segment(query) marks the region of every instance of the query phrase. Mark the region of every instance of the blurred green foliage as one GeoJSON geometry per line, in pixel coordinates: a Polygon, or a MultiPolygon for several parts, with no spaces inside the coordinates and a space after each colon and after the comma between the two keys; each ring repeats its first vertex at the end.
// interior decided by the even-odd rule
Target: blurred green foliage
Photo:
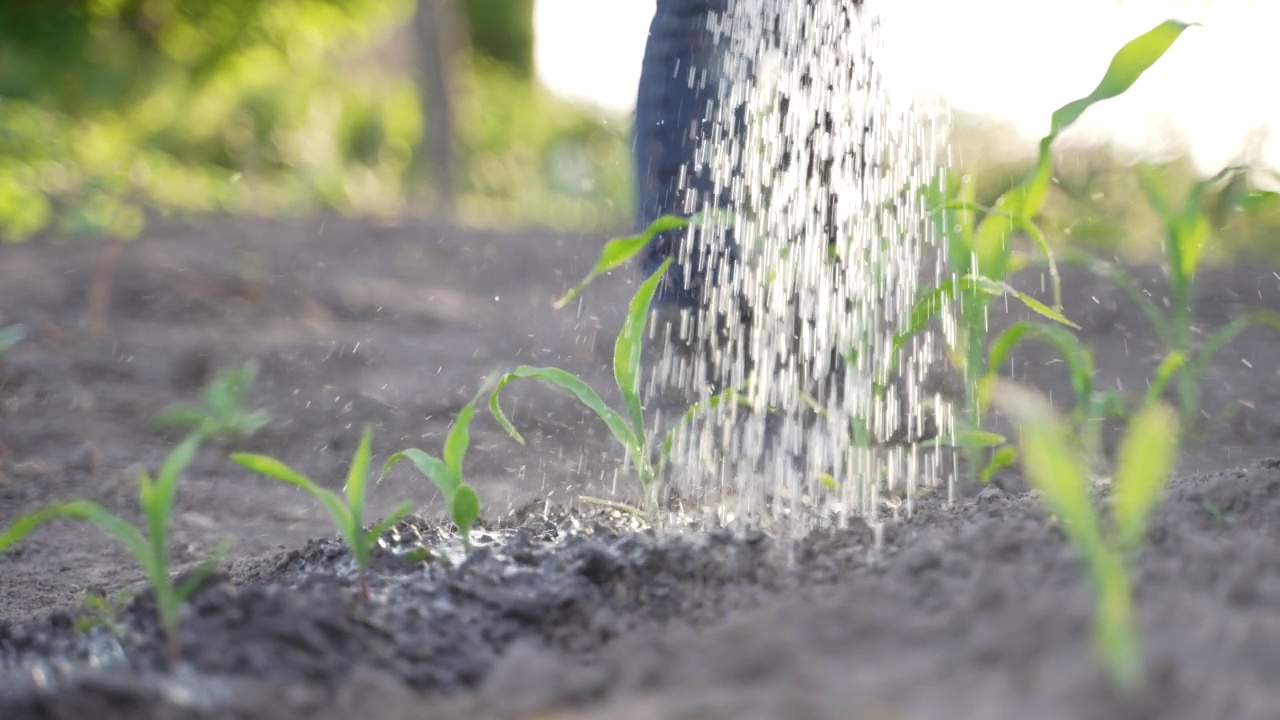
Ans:
{"type": "MultiPolygon", "coordinates": [[[[1159,256],[1164,240],[1165,225],[1148,204],[1139,179],[1145,175],[1153,180],[1165,196],[1180,197],[1207,174],[1197,169],[1186,153],[1174,153],[1168,160],[1138,161],[1106,145],[1068,146],[1054,152],[1053,184],[1044,204],[1040,225],[1051,242],[1061,248],[1073,248],[1134,261],[1146,261],[1159,256]]],[[[1205,253],[1209,262],[1244,257],[1280,258],[1280,172],[1264,167],[1246,154],[1238,164],[1255,166],[1250,172],[1233,176],[1231,180],[1209,184],[1200,201],[1211,223],[1211,237],[1205,253]]],[[[954,114],[952,143],[962,159],[957,170],[969,174],[976,186],[976,202],[987,206],[1025,177],[1035,163],[1030,154],[1034,141],[1015,143],[1016,132],[961,113],[954,114]],[[1012,156],[1019,151],[1028,153],[1023,159],[1012,156]]]]}
{"type": "Polygon", "coordinates": [[[534,31],[533,22],[534,0],[462,0],[462,10],[469,32],[469,38],[474,54],[499,62],[518,77],[524,79],[532,79],[534,75],[534,31]]]}
{"type": "MultiPolygon", "coordinates": [[[[382,72],[366,59],[381,46],[406,41],[394,33],[410,19],[414,0],[21,0],[0,4],[0,240],[22,240],[42,231],[54,236],[105,235],[128,238],[141,232],[147,212],[219,212],[277,214],[322,209],[353,213],[393,213],[412,208],[415,196],[412,167],[423,122],[411,67],[382,72]]],[[[627,182],[625,128],[605,126],[593,114],[552,98],[508,64],[480,56],[458,83],[464,93],[458,125],[464,151],[463,208],[476,218],[592,224],[626,216],[627,182]]]]}

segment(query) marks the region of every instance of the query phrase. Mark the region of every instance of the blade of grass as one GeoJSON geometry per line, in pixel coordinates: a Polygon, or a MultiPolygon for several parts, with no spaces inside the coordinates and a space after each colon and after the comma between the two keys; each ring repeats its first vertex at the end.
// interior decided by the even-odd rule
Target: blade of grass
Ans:
{"type": "Polygon", "coordinates": [[[92,501],[78,500],[50,506],[19,517],[0,538],[0,552],[6,550],[45,523],[58,519],[75,519],[89,522],[117,541],[132,554],[149,576],[154,576],[150,543],[142,535],[139,530],[92,501]]]}
{"type": "Polygon", "coordinates": [[[367,426],[363,429],[361,437],[348,471],[345,486],[345,491],[347,502],[347,509],[351,522],[355,527],[355,532],[359,532],[362,525],[364,506],[366,495],[366,487],[371,459],[371,439],[372,431],[371,427],[367,426]]]}
{"type": "Polygon", "coordinates": [[[1119,450],[1115,478],[1115,488],[1111,512],[1120,547],[1131,552],[1139,546],[1145,534],[1147,521],[1152,510],[1160,499],[1165,483],[1172,468],[1178,433],[1178,421],[1176,413],[1163,403],[1145,407],[1131,420],[1119,450]]]}
{"type": "Polygon", "coordinates": [[[638,440],[644,440],[644,420],[639,393],[640,379],[639,373],[642,356],[643,340],[651,303],[659,285],[673,261],[669,257],[639,288],[631,299],[627,316],[622,329],[616,338],[613,362],[615,380],[624,400],[634,437],[638,440]]]}
{"type": "Polygon", "coordinates": [[[445,462],[419,449],[410,448],[394,454],[385,463],[379,481],[383,479],[393,466],[404,460],[409,460],[421,474],[429,479],[449,502],[462,481],[445,462]]]}
{"type": "Polygon", "coordinates": [[[568,372],[558,368],[522,366],[502,377],[490,396],[490,410],[494,417],[513,439],[523,444],[524,440],[501,409],[499,403],[499,393],[513,379],[535,379],[563,390],[573,395],[584,405],[595,413],[610,430],[616,439],[631,452],[640,446],[639,439],[635,437],[623,416],[608,407],[594,390],[582,380],[568,372]]]}
{"type": "MultiPolygon", "coordinates": [[[[1026,180],[1003,195],[996,203],[996,207],[1014,216],[1033,218],[1040,212],[1052,180],[1050,149],[1057,137],[1084,114],[1087,109],[1098,102],[1118,96],[1130,88],[1172,45],[1190,24],[1170,20],[1164,22],[1123,46],[1114,56],[1101,81],[1089,95],[1066,104],[1052,114],[1050,133],[1040,140],[1037,164],[1026,180]]],[[[976,271],[1001,280],[1007,271],[1009,257],[1006,239],[1016,224],[1010,217],[988,214],[978,226],[972,246],[978,261],[976,271]]]]}
{"type": "Polygon", "coordinates": [[[353,523],[353,517],[336,494],[314,484],[311,480],[277,460],[268,456],[246,453],[234,453],[229,459],[246,468],[287,484],[293,485],[303,490],[321,502],[329,513],[335,524],[346,537],[347,541],[351,540],[348,530],[353,523]]]}
{"type": "Polygon", "coordinates": [[[474,416],[475,399],[461,409],[446,438],[443,449],[443,460],[454,477],[456,481],[460,482],[462,475],[462,466],[465,455],[470,443],[470,437],[469,428],[474,416]]]}
{"type": "Polygon", "coordinates": [[[561,309],[597,277],[604,273],[624,265],[643,251],[656,235],[685,227],[689,224],[689,220],[672,215],[665,215],[658,218],[639,234],[611,240],[606,243],[595,265],[586,277],[552,304],[557,309],[561,309]]]}

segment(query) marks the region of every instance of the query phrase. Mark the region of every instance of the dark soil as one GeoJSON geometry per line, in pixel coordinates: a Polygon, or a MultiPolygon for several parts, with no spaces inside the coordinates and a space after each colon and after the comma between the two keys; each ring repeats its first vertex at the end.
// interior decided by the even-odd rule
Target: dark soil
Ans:
{"type": "MultiPolygon", "coordinates": [[[[388,535],[376,561],[369,604],[357,603],[350,559],[320,509],[310,498],[250,475],[225,459],[230,450],[266,451],[336,488],[363,424],[374,425],[376,461],[409,444],[435,452],[452,417],[488,373],[522,362],[563,365],[607,386],[610,345],[634,277],[617,275],[590,291],[580,310],[552,311],[550,299],[589,267],[600,238],[533,231],[503,235],[431,225],[379,226],[329,219],[286,223],[245,221],[162,228],[127,248],[115,280],[109,334],[90,343],[81,325],[96,249],[74,244],[0,247],[0,324],[24,322],[31,339],[0,359],[0,526],[49,501],[87,496],[136,519],[135,468],[156,465],[176,439],[153,425],[156,412],[195,397],[213,372],[252,357],[263,365],[251,406],[270,409],[276,420],[248,442],[205,446],[180,488],[174,526],[179,571],[190,570],[228,536],[236,542],[230,557],[184,610],[181,643],[185,665],[170,669],[150,598],[144,590],[108,621],[87,629],[79,620],[81,592],[139,591],[140,571],[96,530],[64,522],[47,527],[0,559],[0,718],[484,718],[1273,718],[1280,714],[1280,462],[1280,395],[1280,335],[1250,330],[1221,355],[1204,384],[1205,421],[1154,524],[1138,566],[1139,610],[1148,645],[1148,684],[1134,697],[1113,692],[1093,662],[1089,643],[1090,589],[1075,554],[1014,473],[948,507],[939,496],[920,500],[914,517],[887,525],[880,553],[866,527],[812,536],[793,554],[763,534],[648,530],[619,513],[565,504],[579,492],[608,493],[618,456],[601,429],[570,401],[535,388],[515,386],[507,404],[530,444],[515,446],[487,416],[477,422],[467,470],[486,505],[486,525],[469,557],[442,524],[436,491],[406,470],[372,491],[373,515],[411,497],[420,511],[388,535]]],[[[1068,310],[1094,348],[1101,382],[1138,393],[1161,356],[1139,312],[1105,281],[1067,272],[1068,310]]],[[[1240,306],[1280,308],[1280,274],[1243,263],[1204,274],[1198,315],[1205,328],[1220,326],[1240,306]]],[[[1048,351],[1028,346],[1009,373],[1066,397],[1065,372],[1048,351]]]]}

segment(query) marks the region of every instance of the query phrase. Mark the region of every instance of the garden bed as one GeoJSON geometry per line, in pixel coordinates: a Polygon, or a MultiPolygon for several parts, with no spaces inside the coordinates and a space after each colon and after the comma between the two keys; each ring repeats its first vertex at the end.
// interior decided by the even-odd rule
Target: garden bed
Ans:
{"type": "MultiPolygon", "coordinates": [[[[229,536],[233,551],[184,610],[181,641],[185,665],[171,672],[152,602],[144,591],[99,625],[77,621],[82,591],[138,591],[142,573],[95,528],[56,522],[0,559],[0,718],[278,718],[539,717],[1090,718],[1272,718],[1280,704],[1280,555],[1280,403],[1280,334],[1248,330],[1217,358],[1203,384],[1203,441],[1188,447],[1136,568],[1139,617],[1147,638],[1147,686],[1135,696],[1116,695],[1093,660],[1088,628],[1094,599],[1075,552],[1014,472],[987,489],[966,484],[954,506],[939,494],[920,499],[914,516],[887,524],[880,552],[865,526],[815,535],[793,549],[754,533],[644,529],[628,516],[571,502],[580,492],[609,493],[619,455],[596,420],[556,394],[514,386],[506,405],[529,442],[521,448],[483,413],[476,423],[466,469],[485,507],[476,550],[464,557],[429,483],[399,470],[371,492],[371,517],[409,498],[419,513],[396,526],[375,558],[370,603],[358,603],[351,560],[312,498],[255,477],[226,459],[236,449],[269,453],[334,488],[340,483],[363,424],[373,425],[375,463],[408,444],[436,451],[451,420],[488,373],[523,363],[558,364],[607,386],[610,345],[636,277],[616,276],[592,288],[579,309],[551,310],[550,301],[593,263],[599,239],[538,231],[504,234],[416,224],[381,226],[329,219],[293,222],[219,221],[197,227],[162,227],[126,249],[116,277],[110,335],[91,344],[80,327],[96,250],[68,244],[0,248],[0,324],[23,322],[29,339],[0,359],[0,526],[48,502],[86,496],[136,520],[135,470],[156,466],[177,440],[152,421],[169,404],[194,397],[215,371],[253,357],[263,368],[249,405],[269,409],[274,421],[247,442],[206,444],[180,486],[173,529],[178,570],[189,571],[229,536]]],[[[1095,353],[1100,385],[1140,393],[1162,355],[1141,313],[1109,282],[1064,268],[1065,309],[1095,353]]],[[[1243,263],[1203,272],[1197,304],[1198,323],[1218,327],[1241,306],[1280,309],[1280,275],[1243,263]]],[[[1027,345],[1007,373],[1066,401],[1069,378],[1050,351],[1027,345]]]]}

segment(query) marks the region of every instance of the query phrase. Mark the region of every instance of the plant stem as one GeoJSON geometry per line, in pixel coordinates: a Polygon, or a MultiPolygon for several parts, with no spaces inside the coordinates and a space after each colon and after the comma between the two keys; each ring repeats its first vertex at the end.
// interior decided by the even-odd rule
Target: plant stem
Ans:
{"type": "Polygon", "coordinates": [[[1098,598],[1094,626],[1094,642],[1100,661],[1119,688],[1126,691],[1136,688],[1141,680],[1142,660],[1141,642],[1133,611],[1132,593],[1129,574],[1120,553],[1100,550],[1100,557],[1095,558],[1095,579],[1098,598]]]}

